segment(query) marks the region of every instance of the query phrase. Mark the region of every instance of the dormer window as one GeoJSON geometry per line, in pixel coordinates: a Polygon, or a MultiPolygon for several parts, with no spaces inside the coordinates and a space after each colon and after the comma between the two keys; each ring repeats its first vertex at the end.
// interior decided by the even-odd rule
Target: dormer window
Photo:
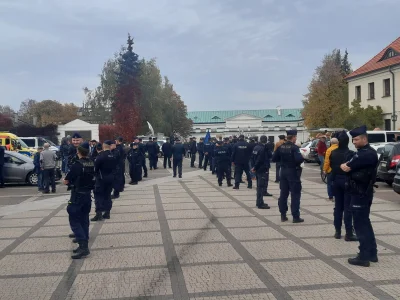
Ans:
{"type": "Polygon", "coordinates": [[[211,119],[216,120],[221,119],[217,116],[215,116],[211,119]]]}
{"type": "Polygon", "coordinates": [[[268,114],[269,115],[267,115],[263,118],[272,118],[272,116],[268,114]]]}
{"type": "Polygon", "coordinates": [[[197,120],[199,118],[196,116],[192,119],[197,120]]]}
{"type": "Polygon", "coordinates": [[[289,114],[285,117],[294,117],[294,115],[293,114],[289,114]]]}
{"type": "Polygon", "coordinates": [[[380,61],[384,61],[383,60],[391,58],[399,55],[399,53],[394,50],[395,49],[390,48],[388,49],[387,50],[383,56],[380,60],[380,61]]]}

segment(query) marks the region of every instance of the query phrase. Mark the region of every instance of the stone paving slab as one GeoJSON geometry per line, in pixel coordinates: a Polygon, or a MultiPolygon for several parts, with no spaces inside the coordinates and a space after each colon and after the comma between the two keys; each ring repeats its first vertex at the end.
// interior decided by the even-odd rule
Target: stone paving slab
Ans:
{"type": "MultiPolygon", "coordinates": [[[[0,218],[0,299],[15,300],[115,299],[197,300],[248,299],[269,300],[276,299],[323,300],[400,299],[400,204],[386,200],[383,193],[373,202],[371,218],[378,243],[379,263],[372,263],[370,268],[351,267],[346,260],[358,253],[358,243],[334,239],[333,214],[334,203],[326,200],[326,185],[303,180],[301,216],[306,220],[301,224],[293,224],[289,209],[289,222],[281,223],[278,207],[279,186],[271,181],[268,189],[275,197],[265,197],[264,201],[272,207],[268,211],[255,208],[256,189],[247,189],[246,184],[241,184],[238,191],[224,185],[219,188],[216,178],[209,172],[190,168],[186,159],[184,165],[184,179],[173,179],[169,170],[160,169],[149,173],[150,177],[137,186],[127,186],[120,198],[114,201],[110,220],[92,223],[90,227],[90,256],[84,260],[72,261],[70,255],[75,246],[68,237],[70,230],[65,199],[46,197],[46,203],[23,207],[0,218]]],[[[93,205],[91,216],[95,215],[93,205]]]]}

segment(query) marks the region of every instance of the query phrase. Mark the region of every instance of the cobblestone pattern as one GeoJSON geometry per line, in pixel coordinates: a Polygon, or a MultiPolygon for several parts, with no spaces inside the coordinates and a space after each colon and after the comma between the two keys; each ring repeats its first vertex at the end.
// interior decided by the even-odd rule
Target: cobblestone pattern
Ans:
{"type": "Polygon", "coordinates": [[[379,263],[371,263],[371,268],[362,268],[349,265],[346,259],[358,252],[358,244],[333,239],[333,204],[326,200],[326,186],[305,181],[303,185],[302,210],[303,224],[281,223],[277,206],[278,186],[270,181],[269,190],[275,196],[264,200],[271,206],[271,210],[259,210],[255,208],[255,189],[249,191],[243,184],[239,191],[217,186],[215,177],[207,172],[200,172],[201,176],[157,185],[158,194],[148,187],[128,189],[114,202],[111,219],[91,225],[91,256],[84,260],[74,262],[70,258],[70,252],[75,246],[67,236],[70,232],[66,210],[33,210],[0,217],[0,299],[49,299],[53,300],[76,299],[193,299],[204,300],[235,299],[302,299],[321,300],[335,299],[400,299],[400,204],[379,199],[373,204],[371,218],[378,242],[379,263]]]}

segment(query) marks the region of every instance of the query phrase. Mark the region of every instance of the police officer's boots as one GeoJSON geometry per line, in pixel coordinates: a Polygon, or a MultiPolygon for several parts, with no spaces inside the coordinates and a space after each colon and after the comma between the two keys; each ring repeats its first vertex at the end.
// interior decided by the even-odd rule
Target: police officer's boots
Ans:
{"type": "Polygon", "coordinates": [[[103,215],[103,217],[102,215],[103,219],[110,219],[110,211],[106,211],[103,215]]]}
{"type": "Polygon", "coordinates": [[[339,229],[340,230],[336,230],[335,233],[334,238],[337,239],[341,239],[341,230],[339,229]]]}
{"type": "Polygon", "coordinates": [[[81,241],[79,242],[79,246],[76,250],[75,254],[70,257],[73,259],[80,259],[85,257],[89,255],[90,253],[88,246],[88,241],[81,241]]]}
{"type": "Polygon", "coordinates": [[[286,215],[287,214],[281,214],[281,222],[285,222],[289,220],[288,219],[286,215]]]}
{"type": "Polygon", "coordinates": [[[103,216],[101,212],[96,212],[96,215],[90,220],[93,221],[101,221],[103,220],[103,216]]]}
{"type": "Polygon", "coordinates": [[[358,239],[356,235],[354,233],[352,229],[350,230],[346,230],[345,241],[358,241],[358,239]]]}

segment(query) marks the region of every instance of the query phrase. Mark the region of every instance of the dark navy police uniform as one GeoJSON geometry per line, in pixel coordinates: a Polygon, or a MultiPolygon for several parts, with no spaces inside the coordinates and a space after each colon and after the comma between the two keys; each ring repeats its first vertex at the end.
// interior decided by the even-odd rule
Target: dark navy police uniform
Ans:
{"type": "Polygon", "coordinates": [[[330,161],[331,172],[333,193],[335,199],[334,216],[335,238],[340,239],[341,237],[341,229],[343,221],[346,231],[346,239],[349,240],[353,235],[352,214],[350,210],[350,202],[351,198],[350,191],[346,188],[347,174],[339,167],[344,163],[350,160],[355,153],[348,148],[349,138],[345,131],[338,135],[339,147],[331,152],[330,161]]]}
{"type": "Polygon", "coordinates": [[[168,162],[168,168],[171,168],[171,164],[172,148],[172,144],[168,141],[162,145],[162,150],[164,158],[163,165],[164,169],[166,169],[168,162]]]}
{"type": "Polygon", "coordinates": [[[128,154],[127,158],[129,162],[129,172],[131,179],[130,185],[131,184],[136,184],[140,181],[142,180],[142,167],[143,155],[139,148],[134,149],[136,148],[133,148],[134,144],[137,147],[138,147],[138,144],[134,143],[128,154]]]}
{"type": "Polygon", "coordinates": [[[231,155],[230,150],[227,146],[222,144],[222,142],[217,142],[218,145],[215,150],[215,156],[217,168],[217,174],[219,187],[220,185],[221,187],[224,176],[227,180],[227,185],[232,187],[231,180],[230,168],[231,162],[231,155]]]}
{"type": "MultiPolygon", "coordinates": [[[[282,221],[287,221],[286,214],[288,210],[288,205],[287,205],[289,193],[291,194],[291,212],[293,217],[293,221],[296,222],[303,221],[300,217],[300,207],[301,189],[302,189],[300,177],[301,177],[301,165],[305,159],[301,155],[299,147],[290,141],[287,141],[278,148],[274,153],[272,158],[273,162],[280,162],[281,169],[280,184],[280,195],[278,203],[282,221]]],[[[288,136],[297,136],[297,130],[291,130],[286,132],[288,136]]]]}
{"type": "MultiPolygon", "coordinates": [[[[95,162],[95,171],[96,177],[95,192],[96,216],[100,217],[102,212],[105,212],[104,217],[109,218],[110,213],[112,206],[111,194],[113,186],[114,179],[116,175],[116,160],[114,156],[109,149],[101,152],[98,156],[95,162]]],[[[105,141],[105,144],[112,142],[110,141],[105,141]]]]}
{"type": "Polygon", "coordinates": [[[272,158],[272,154],[270,150],[264,144],[260,143],[254,147],[252,155],[252,165],[256,173],[257,187],[257,191],[256,206],[259,208],[269,208],[269,206],[264,203],[263,197],[267,192],[269,178],[270,160],[272,158]]]}
{"type": "MultiPolygon", "coordinates": [[[[360,252],[357,258],[353,259],[349,259],[349,263],[366,266],[369,266],[369,261],[377,262],[377,246],[374,233],[369,216],[373,198],[373,186],[375,182],[378,162],[376,151],[368,144],[363,147],[358,149],[357,153],[353,157],[346,165],[352,169],[349,173],[349,185],[351,197],[350,206],[353,216],[354,228],[360,244],[359,247],[360,252]]],[[[354,138],[361,135],[366,134],[366,126],[362,126],[350,131],[350,135],[354,138]]]]}
{"type": "Polygon", "coordinates": [[[178,142],[178,139],[175,144],[174,144],[172,148],[173,166],[173,176],[176,177],[177,173],[177,168],[178,170],[178,174],[180,179],[182,176],[182,162],[185,155],[185,152],[184,145],[178,142]]]}
{"type": "Polygon", "coordinates": [[[203,169],[206,171],[208,163],[210,166],[210,172],[212,169],[212,158],[213,144],[209,141],[206,143],[204,143],[204,162],[203,169]]]}
{"type": "Polygon", "coordinates": [[[249,145],[244,139],[240,139],[232,148],[232,156],[231,160],[235,165],[235,188],[238,189],[241,181],[242,181],[242,175],[244,171],[246,175],[248,183],[248,188],[252,188],[252,181],[249,168],[249,160],[251,155],[249,145]]]}
{"type": "Polygon", "coordinates": [[[204,144],[203,139],[200,139],[200,141],[197,145],[197,151],[199,154],[199,164],[198,168],[203,168],[204,152],[204,144]]]}

